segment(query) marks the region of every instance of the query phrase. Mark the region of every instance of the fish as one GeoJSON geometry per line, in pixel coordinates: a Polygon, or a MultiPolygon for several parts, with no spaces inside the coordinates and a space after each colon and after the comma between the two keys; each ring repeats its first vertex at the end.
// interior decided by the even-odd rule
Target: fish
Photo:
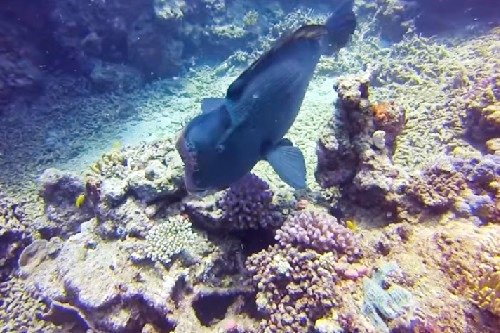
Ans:
{"type": "Polygon", "coordinates": [[[279,40],[271,49],[261,56],[237,77],[228,87],[224,98],[206,98],[202,100],[201,113],[189,121],[177,139],[176,148],[184,164],[184,181],[186,189],[189,193],[199,193],[226,189],[250,172],[260,160],[266,160],[285,183],[296,189],[304,189],[306,185],[306,168],[303,154],[285,135],[293,124],[299,111],[314,70],[321,56],[335,53],[347,44],[356,27],[356,17],[353,11],[353,0],[343,0],[324,25],[304,25],[289,35],[279,40]]]}

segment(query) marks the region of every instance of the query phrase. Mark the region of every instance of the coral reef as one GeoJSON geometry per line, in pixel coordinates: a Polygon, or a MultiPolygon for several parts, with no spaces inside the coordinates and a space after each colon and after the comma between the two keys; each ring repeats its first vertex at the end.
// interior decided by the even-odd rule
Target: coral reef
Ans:
{"type": "Polygon", "coordinates": [[[220,196],[216,203],[216,207],[222,211],[221,222],[227,224],[229,229],[238,230],[278,227],[282,223],[283,219],[277,205],[273,204],[273,193],[266,182],[252,174],[246,176],[237,183],[233,185],[220,196]]]}
{"type": "Polygon", "coordinates": [[[40,187],[40,195],[44,199],[45,207],[45,216],[40,218],[36,224],[36,228],[45,238],[49,238],[53,236],[66,236],[73,233],[79,229],[80,224],[91,219],[94,215],[93,209],[90,201],[81,195],[85,193],[85,186],[83,181],[77,176],[71,173],[62,171],[55,169],[46,169],[39,179],[40,187]],[[83,198],[83,201],[78,206],[77,197],[83,198]]]}
{"type": "Polygon", "coordinates": [[[466,187],[466,181],[461,174],[452,170],[447,170],[436,166],[429,169],[426,169],[422,175],[410,183],[407,189],[408,195],[414,198],[426,208],[431,210],[444,211],[450,208],[455,198],[459,197],[461,193],[466,187]]]}
{"type": "MultiPolygon", "coordinates": [[[[464,119],[464,124],[467,130],[466,136],[475,143],[481,144],[483,149],[486,143],[490,140],[498,139],[500,131],[500,77],[498,73],[481,79],[470,88],[464,96],[466,100],[467,113],[464,119]]],[[[496,149],[489,149],[494,153],[496,149]]]]}
{"type": "Polygon", "coordinates": [[[404,35],[415,30],[415,24],[414,20],[418,12],[418,6],[413,2],[397,0],[378,0],[374,1],[360,1],[358,5],[360,13],[368,13],[374,17],[378,21],[377,28],[380,32],[381,37],[390,41],[400,41],[404,35]]]}
{"type": "Polygon", "coordinates": [[[339,79],[335,86],[339,96],[337,103],[339,109],[339,115],[334,117],[322,135],[318,143],[318,163],[316,174],[319,183],[324,187],[341,186],[344,197],[360,205],[367,207],[376,205],[384,207],[389,213],[395,209],[390,195],[398,190],[398,181],[402,178],[401,171],[393,165],[392,160],[395,138],[404,126],[404,110],[393,103],[380,103],[370,106],[369,97],[369,76],[349,76],[339,79]]]}
{"type": "Polygon", "coordinates": [[[378,268],[371,278],[365,277],[363,279],[364,300],[362,310],[363,314],[369,318],[377,332],[391,332],[385,321],[392,321],[404,314],[408,314],[410,308],[415,306],[414,301],[410,292],[397,284],[393,285],[389,285],[387,277],[400,269],[393,261],[378,268]]]}
{"type": "Polygon", "coordinates": [[[22,250],[30,243],[32,238],[28,222],[22,208],[12,199],[0,192],[0,282],[7,280],[10,276],[10,273],[17,267],[17,260],[22,250]]]}
{"type": "Polygon", "coordinates": [[[6,282],[0,282],[0,321],[2,324],[1,333],[34,331],[47,332],[85,332],[72,325],[58,326],[49,321],[44,320],[45,317],[49,310],[42,300],[35,295],[31,295],[26,292],[26,287],[25,282],[21,279],[12,279],[6,282]]]}
{"type": "Polygon", "coordinates": [[[498,157],[494,155],[485,155],[480,158],[460,158],[446,157],[438,158],[429,166],[417,175],[413,175],[399,195],[398,217],[405,219],[409,219],[420,214],[436,214],[450,211],[458,216],[473,217],[479,225],[497,221],[499,216],[498,197],[498,178],[500,174],[498,157]]]}
{"type": "Polygon", "coordinates": [[[147,246],[145,249],[146,255],[154,261],[159,261],[166,265],[170,264],[174,257],[180,257],[186,262],[190,262],[197,261],[204,252],[209,252],[210,246],[208,242],[203,236],[193,232],[190,221],[180,216],[171,218],[156,225],[149,231],[146,237],[147,246]]]}
{"type": "Polygon", "coordinates": [[[261,229],[271,229],[279,227],[284,221],[283,207],[275,203],[273,192],[267,183],[253,174],[249,174],[226,190],[218,194],[200,199],[194,198],[185,200],[184,205],[185,212],[199,225],[208,230],[231,231],[229,232],[261,229]]]}
{"type": "Polygon", "coordinates": [[[37,92],[41,90],[43,83],[43,75],[38,66],[43,62],[43,58],[39,51],[30,43],[32,38],[27,31],[2,20],[0,27],[0,110],[6,104],[13,100],[14,96],[20,96],[31,97],[37,92]]]}
{"type": "Polygon", "coordinates": [[[287,220],[276,235],[278,243],[261,252],[254,254],[247,259],[247,265],[257,289],[256,301],[258,310],[265,316],[260,325],[263,332],[302,332],[311,329],[314,325],[315,320],[320,318],[342,301],[341,293],[338,284],[343,279],[356,279],[364,274],[364,269],[348,264],[361,256],[361,252],[351,231],[338,224],[334,218],[323,213],[303,212],[287,220]],[[333,245],[331,250],[327,245],[333,245]]]}
{"type": "Polygon", "coordinates": [[[492,272],[490,272],[483,277],[481,279],[477,285],[477,288],[474,296],[474,302],[481,308],[489,311],[496,316],[500,316],[500,271],[497,265],[492,272]]]}
{"type": "MultiPolygon", "coordinates": [[[[244,324],[247,317],[238,302],[249,295],[250,290],[239,282],[238,272],[242,271],[241,262],[231,245],[224,245],[228,252],[223,253],[211,247],[204,249],[204,256],[199,258],[196,263],[183,261],[170,261],[168,266],[147,263],[147,250],[154,260],[167,261],[166,247],[177,252],[183,251],[173,246],[185,246],[185,237],[194,234],[190,229],[183,227],[168,229],[164,226],[177,223],[189,227],[189,223],[182,216],[151,229],[151,236],[144,240],[130,238],[122,240],[104,241],[99,237],[96,228],[100,225],[95,219],[82,224],[81,231],[71,236],[65,241],[55,238],[35,242],[24,250],[19,261],[20,271],[26,292],[37,296],[48,310],[42,318],[59,326],[72,325],[80,328],[111,332],[141,331],[151,327],[158,331],[201,331],[205,325],[220,329],[227,323],[221,321],[226,311],[239,318],[242,323],[235,326],[249,329],[252,325],[244,324]],[[226,279],[224,284],[216,277],[223,273],[226,279]],[[155,236],[168,235],[165,239],[155,236]],[[212,288],[210,281],[217,282],[212,288]]],[[[190,245],[198,250],[202,247],[201,238],[191,239],[190,245]]]]}
{"type": "Polygon", "coordinates": [[[308,191],[293,191],[281,183],[266,163],[259,163],[252,174],[226,191],[199,199],[185,193],[182,164],[174,148],[174,133],[198,111],[201,97],[221,96],[235,76],[286,31],[306,23],[323,23],[334,4],[318,0],[302,3],[286,1],[142,0],[127,5],[119,0],[84,2],[55,0],[43,5],[27,0],[6,0],[0,9],[0,99],[3,104],[0,125],[0,184],[14,199],[0,195],[0,331],[87,332],[323,332],[496,332],[498,326],[498,235],[500,180],[497,127],[498,95],[497,28],[478,36],[480,21],[459,31],[461,36],[424,38],[412,31],[423,31],[422,19],[432,18],[429,11],[446,3],[451,11],[442,16],[463,18],[490,0],[460,1],[449,7],[449,1],[355,1],[360,24],[349,47],[334,57],[323,57],[289,137],[305,153],[308,191]],[[332,115],[332,82],[338,94],[337,107],[332,115]],[[43,85],[46,89],[38,99],[31,98],[43,85]],[[28,185],[41,174],[39,187],[28,185]],[[12,95],[29,97],[24,101],[12,100],[12,95]],[[183,77],[151,81],[181,73],[183,77]],[[323,211],[325,202],[335,218],[323,211]],[[466,3],[472,10],[458,13],[466,3]],[[319,127],[324,127],[316,148],[319,127]],[[192,66],[201,60],[206,66],[192,66]],[[21,191],[32,195],[22,199],[21,191]]]}

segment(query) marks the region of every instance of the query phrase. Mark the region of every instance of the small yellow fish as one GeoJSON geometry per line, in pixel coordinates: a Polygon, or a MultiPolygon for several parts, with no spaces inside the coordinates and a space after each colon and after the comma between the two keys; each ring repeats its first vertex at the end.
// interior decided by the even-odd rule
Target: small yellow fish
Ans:
{"type": "Polygon", "coordinates": [[[352,231],[356,231],[358,228],[355,222],[351,220],[347,220],[345,223],[345,226],[352,231]]]}
{"type": "Polygon", "coordinates": [[[80,209],[83,204],[85,200],[85,194],[83,193],[79,195],[78,195],[75,200],[75,206],[80,209]]]}

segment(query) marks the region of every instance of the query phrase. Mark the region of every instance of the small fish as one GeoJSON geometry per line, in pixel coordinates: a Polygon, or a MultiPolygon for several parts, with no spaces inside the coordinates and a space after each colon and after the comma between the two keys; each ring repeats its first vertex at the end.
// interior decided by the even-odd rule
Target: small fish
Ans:
{"type": "Polygon", "coordinates": [[[324,25],[304,25],[289,36],[278,41],[274,47],[258,59],[233,82],[227,90],[225,98],[210,98],[202,100],[202,113],[191,120],[180,134],[176,146],[185,165],[185,187],[190,193],[225,189],[251,171],[258,161],[264,159],[269,163],[284,182],[297,189],[303,189],[306,185],[306,172],[304,158],[302,152],[284,137],[293,123],[299,111],[310,80],[321,55],[333,53],[346,45],[356,26],[356,20],[353,10],[353,0],[344,0],[324,25]]]}

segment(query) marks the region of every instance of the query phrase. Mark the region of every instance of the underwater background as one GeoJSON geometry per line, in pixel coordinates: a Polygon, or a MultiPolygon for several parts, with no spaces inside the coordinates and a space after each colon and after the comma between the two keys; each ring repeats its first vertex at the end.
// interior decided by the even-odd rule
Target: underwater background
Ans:
{"type": "Polygon", "coordinates": [[[255,60],[272,47],[275,41],[305,24],[323,24],[341,1],[245,0],[2,0],[0,4],[0,332],[319,332],[500,332],[500,4],[495,0],[354,0],[358,24],[349,44],[334,56],[321,57],[298,115],[286,137],[302,150],[307,165],[307,190],[295,190],[282,182],[266,162],[259,162],[251,173],[229,188],[206,196],[188,195],[184,183],[184,165],[174,145],[181,129],[199,112],[203,97],[223,97],[229,85],[255,60]]]}

